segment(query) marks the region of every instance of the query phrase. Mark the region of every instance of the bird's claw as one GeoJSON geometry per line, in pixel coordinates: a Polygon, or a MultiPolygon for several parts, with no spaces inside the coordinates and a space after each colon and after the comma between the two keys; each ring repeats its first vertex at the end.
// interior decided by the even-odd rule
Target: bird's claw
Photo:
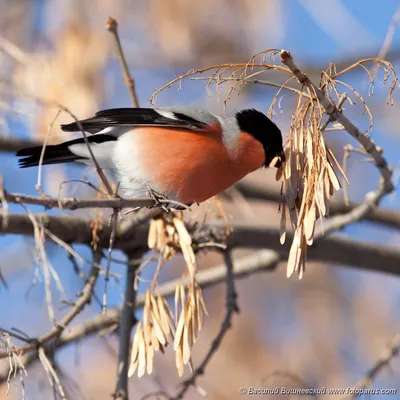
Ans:
{"type": "Polygon", "coordinates": [[[166,202],[168,202],[168,198],[164,195],[158,192],[153,189],[149,188],[148,191],[149,195],[154,201],[154,205],[149,207],[150,208],[158,207],[162,208],[165,212],[168,212],[169,211],[167,207],[165,205],[166,202]]]}

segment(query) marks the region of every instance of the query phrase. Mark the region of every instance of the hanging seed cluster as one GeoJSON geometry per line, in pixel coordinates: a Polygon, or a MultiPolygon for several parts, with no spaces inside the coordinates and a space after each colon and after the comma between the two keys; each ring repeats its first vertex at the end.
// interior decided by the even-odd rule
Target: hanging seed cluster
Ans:
{"type": "Polygon", "coordinates": [[[202,295],[202,291],[196,281],[192,281],[188,286],[187,291],[187,297],[183,284],[177,286],[175,294],[175,302],[176,322],[177,326],[174,341],[174,350],[176,353],[176,365],[179,376],[182,376],[184,371],[184,365],[190,364],[191,350],[193,345],[197,339],[198,333],[203,326],[204,314],[208,315],[204,300],[202,295]],[[180,307],[180,314],[178,314],[178,310],[180,307]]]}
{"type": "Polygon", "coordinates": [[[316,221],[328,215],[329,209],[329,198],[342,187],[334,167],[340,172],[344,179],[348,183],[346,176],[331,150],[327,146],[321,131],[322,117],[322,110],[317,101],[312,100],[310,95],[310,99],[299,105],[293,118],[289,135],[285,145],[286,163],[277,170],[277,180],[282,180],[282,190],[285,200],[280,205],[281,218],[280,239],[281,244],[285,243],[286,236],[287,214],[294,232],[294,236],[289,255],[287,269],[288,278],[296,271],[301,280],[304,273],[307,255],[307,247],[313,243],[316,221]]]}
{"type": "Polygon", "coordinates": [[[147,370],[147,374],[151,374],[153,370],[153,362],[154,352],[159,351],[164,352],[164,348],[169,344],[173,337],[175,329],[174,319],[168,304],[159,294],[156,299],[152,292],[147,289],[144,308],[143,319],[138,324],[134,337],[131,355],[131,361],[128,373],[131,377],[136,371],[140,378],[147,370]]]}
{"type": "Polygon", "coordinates": [[[150,249],[157,250],[165,260],[171,259],[180,250],[184,257],[190,277],[194,279],[196,268],[196,262],[194,253],[192,247],[192,239],[185,226],[182,212],[177,212],[171,217],[162,216],[162,217],[151,220],[148,237],[148,246],[150,249]]]}
{"type": "Polygon", "coordinates": [[[195,256],[191,245],[192,241],[183,220],[183,213],[177,212],[166,215],[151,221],[148,239],[149,248],[158,251],[160,255],[159,267],[155,276],[157,281],[159,270],[166,261],[171,258],[180,250],[183,254],[186,264],[186,272],[189,278],[189,283],[186,288],[182,283],[177,285],[175,295],[175,318],[167,301],[159,295],[155,297],[152,291],[157,282],[153,282],[146,293],[143,318],[138,324],[134,337],[131,356],[131,362],[129,370],[129,377],[136,372],[139,377],[146,373],[151,374],[153,370],[153,358],[156,351],[164,352],[169,343],[173,342],[173,348],[175,352],[176,364],[179,376],[183,376],[185,364],[191,366],[191,350],[203,325],[204,314],[208,315],[201,289],[195,278],[196,268],[195,256]]]}

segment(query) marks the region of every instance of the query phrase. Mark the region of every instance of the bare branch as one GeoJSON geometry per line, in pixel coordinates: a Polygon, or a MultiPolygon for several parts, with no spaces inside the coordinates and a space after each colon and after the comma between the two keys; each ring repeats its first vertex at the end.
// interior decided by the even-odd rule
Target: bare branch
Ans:
{"type": "Polygon", "coordinates": [[[88,139],[85,131],[80,121],[71,110],[61,104],[57,104],[59,108],[70,115],[75,121],[77,125],[79,130],[82,134],[85,143],[89,153],[91,161],[92,161],[95,167],[97,174],[107,190],[108,194],[111,196],[113,195],[113,191],[111,186],[106,176],[103,171],[100,167],[93,152],[88,139]]]}
{"type": "MultiPolygon", "coordinates": [[[[387,56],[391,45],[396,28],[400,21],[400,5],[393,16],[386,34],[381,48],[377,56],[378,59],[386,59],[387,56]]],[[[377,66],[376,65],[372,73],[374,76],[377,70],[377,66]]]]}
{"type": "Polygon", "coordinates": [[[109,17],[106,27],[107,27],[107,30],[111,32],[113,36],[113,40],[120,62],[123,73],[125,83],[129,91],[133,105],[137,108],[139,105],[138,99],[135,88],[135,83],[129,71],[128,67],[121,44],[118,32],[118,24],[116,19],[109,17]]]}
{"type": "MultiPolygon", "coordinates": [[[[308,259],[316,261],[338,264],[342,266],[355,267],[372,271],[383,272],[400,275],[400,250],[392,247],[362,242],[347,238],[327,237],[316,240],[314,245],[308,249],[308,259]]],[[[283,258],[287,258],[289,253],[289,246],[286,244],[282,246],[279,241],[279,229],[254,226],[250,224],[234,224],[227,244],[235,247],[264,249],[268,248],[275,251],[283,258]]],[[[42,223],[51,232],[67,243],[75,243],[90,244],[92,238],[91,219],[83,217],[61,216],[43,214],[36,214],[36,219],[42,223]]],[[[134,224],[129,224],[130,229],[122,229],[117,232],[114,248],[126,251],[147,250],[148,226],[138,226],[134,224]]],[[[209,241],[208,236],[216,242],[225,240],[225,224],[218,222],[214,222],[204,225],[200,230],[197,226],[188,228],[192,235],[194,246],[209,241]]],[[[10,213],[8,217],[8,226],[6,230],[0,225],[0,233],[32,235],[33,231],[32,223],[26,215],[10,213]]],[[[99,232],[99,248],[108,248],[111,229],[105,224],[103,230],[99,232]]],[[[0,220],[3,214],[0,210],[0,220]]],[[[290,240],[291,235],[287,234],[290,240]]]]}
{"type": "Polygon", "coordinates": [[[116,388],[114,396],[114,399],[125,400],[129,399],[128,392],[128,372],[130,357],[130,335],[135,322],[134,313],[136,306],[135,307],[136,297],[136,292],[134,289],[134,283],[136,272],[138,265],[129,265],[127,271],[124,302],[121,314],[121,319],[119,329],[119,350],[118,357],[117,380],[116,388]]]}
{"type": "MultiPolygon", "coordinates": [[[[270,81],[255,79],[245,79],[244,83],[248,84],[261,85],[273,87],[280,89],[284,89],[285,90],[305,97],[309,97],[308,93],[304,93],[299,89],[288,86],[282,86],[282,84],[277,83],[270,81]]],[[[212,76],[208,77],[194,77],[190,80],[199,81],[203,81],[214,82],[220,84],[230,81],[238,82],[242,82],[243,80],[242,78],[229,77],[225,77],[218,79],[215,77],[212,76]]]]}
{"type": "MultiPolygon", "coordinates": [[[[281,259],[276,252],[269,250],[260,250],[250,255],[236,260],[234,264],[234,273],[236,279],[241,279],[258,272],[268,272],[274,270],[281,259]]],[[[225,281],[226,279],[226,265],[220,265],[215,267],[203,270],[196,273],[196,280],[202,289],[225,281]]],[[[183,284],[184,286],[189,282],[190,278],[186,277],[183,281],[181,278],[169,281],[158,286],[157,292],[163,297],[166,297],[174,295],[177,284],[183,284]]],[[[138,307],[144,305],[144,295],[138,295],[137,302],[138,307]]]]}
{"type": "MultiPolygon", "coordinates": [[[[320,237],[314,241],[314,243],[307,251],[307,260],[314,261],[326,262],[343,266],[349,266],[374,271],[390,273],[398,275],[400,272],[399,260],[400,252],[396,248],[369,243],[364,243],[346,238],[334,237],[320,237]]],[[[277,239],[279,233],[278,229],[265,228],[263,227],[257,228],[248,224],[233,225],[233,232],[229,238],[228,242],[228,246],[236,247],[263,248],[267,247],[275,251],[283,258],[287,258],[289,254],[290,242],[293,238],[292,234],[288,234],[286,243],[282,246],[277,239]]]]}
{"type": "Polygon", "coordinates": [[[112,250],[114,245],[117,227],[119,214],[119,209],[115,208],[112,215],[111,220],[111,232],[110,236],[109,243],[107,258],[107,262],[105,278],[102,309],[104,315],[106,313],[107,301],[107,288],[109,280],[109,276],[111,263],[111,258],[112,250]]]}
{"type": "MultiPolygon", "coordinates": [[[[234,186],[245,196],[250,199],[259,200],[263,200],[275,202],[285,202],[285,198],[281,196],[280,192],[277,189],[263,185],[256,184],[243,181],[234,186]]],[[[400,213],[395,211],[376,209],[372,209],[362,218],[367,221],[393,228],[400,229],[400,213]]],[[[331,215],[342,214],[352,210],[360,205],[360,203],[352,203],[348,207],[344,201],[334,200],[329,204],[329,214],[331,215]]],[[[229,196],[229,191],[226,192],[229,196]]]]}
{"type": "MultiPolygon", "coordinates": [[[[68,210],[74,210],[84,208],[116,208],[121,209],[125,208],[146,207],[154,206],[154,201],[152,198],[132,199],[124,199],[120,198],[104,199],[101,200],[97,199],[82,200],[74,198],[59,199],[50,197],[42,197],[28,196],[21,194],[12,194],[5,192],[5,198],[8,202],[20,204],[21,203],[44,206],[47,209],[51,209],[56,208],[68,210]]],[[[168,203],[168,201],[164,201],[164,203],[168,203]]]]}
{"type": "MultiPolygon", "coordinates": [[[[399,354],[400,350],[400,334],[397,334],[393,339],[387,353],[377,360],[376,364],[370,369],[364,378],[360,380],[357,384],[352,387],[355,391],[365,389],[371,386],[373,381],[383,369],[390,366],[390,362],[399,354]]],[[[360,396],[358,394],[354,394],[349,396],[344,397],[343,400],[355,399],[360,396]]]]}
{"type": "Polygon", "coordinates": [[[36,190],[41,194],[39,195],[44,195],[41,188],[42,178],[42,170],[44,157],[46,148],[55,122],[61,113],[63,109],[59,109],[56,114],[49,126],[47,134],[43,143],[39,161],[38,168],[38,175],[37,179],[36,190]]]}
{"type": "MultiPolygon", "coordinates": [[[[182,80],[202,73],[214,70],[213,77],[217,77],[229,70],[233,71],[231,77],[234,77],[234,74],[240,72],[240,81],[239,83],[244,81],[247,76],[248,69],[259,68],[263,71],[269,71],[269,70],[285,72],[286,73],[290,72],[290,70],[286,68],[279,65],[269,64],[266,63],[261,60],[263,62],[255,62],[255,55],[249,62],[245,63],[232,63],[218,64],[204,68],[195,70],[191,70],[184,74],[177,77],[168,83],[157,90],[153,93],[149,100],[151,104],[154,104],[157,96],[159,93],[169,88],[175,84],[181,85],[182,80]]],[[[272,52],[276,52],[275,48],[262,53],[272,52]]],[[[254,76],[254,73],[251,75],[254,76]]]]}
{"type": "Polygon", "coordinates": [[[39,347],[38,352],[38,356],[47,375],[49,380],[50,385],[58,390],[58,394],[60,395],[61,399],[67,399],[65,392],[57,373],[56,372],[51,362],[48,358],[43,347],[39,347]]]}

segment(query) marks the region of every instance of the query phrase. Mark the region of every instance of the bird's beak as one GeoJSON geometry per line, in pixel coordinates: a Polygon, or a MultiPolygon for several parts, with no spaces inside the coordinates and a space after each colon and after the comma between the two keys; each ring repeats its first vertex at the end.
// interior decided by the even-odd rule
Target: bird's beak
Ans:
{"type": "Polygon", "coordinates": [[[269,165],[269,167],[273,167],[280,168],[282,165],[286,160],[285,154],[284,151],[282,151],[276,155],[271,161],[269,165]]]}

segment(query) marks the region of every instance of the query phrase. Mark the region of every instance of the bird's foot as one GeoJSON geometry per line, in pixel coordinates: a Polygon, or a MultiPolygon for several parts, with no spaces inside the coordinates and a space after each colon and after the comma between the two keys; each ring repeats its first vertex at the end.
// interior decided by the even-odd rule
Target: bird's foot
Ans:
{"type": "Polygon", "coordinates": [[[148,188],[148,192],[150,197],[154,200],[154,205],[149,207],[150,208],[158,207],[162,208],[165,212],[168,212],[169,211],[165,204],[168,204],[168,198],[164,195],[156,191],[151,188],[148,188]]]}

